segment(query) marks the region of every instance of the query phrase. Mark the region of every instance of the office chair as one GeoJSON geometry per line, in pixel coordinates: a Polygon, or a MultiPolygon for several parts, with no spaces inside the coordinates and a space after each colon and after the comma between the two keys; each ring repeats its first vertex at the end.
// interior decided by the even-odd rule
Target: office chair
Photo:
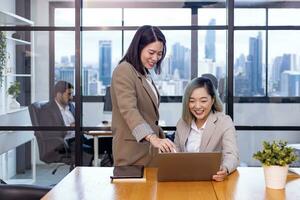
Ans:
{"type": "Polygon", "coordinates": [[[218,81],[216,77],[212,74],[208,73],[204,74],[202,74],[202,78],[203,77],[210,79],[210,80],[217,91],[218,87],[218,81]]]}
{"type": "Polygon", "coordinates": [[[45,187],[33,185],[21,185],[7,184],[3,181],[0,179],[1,180],[0,189],[0,199],[11,200],[21,199],[32,200],[38,200],[42,198],[45,194],[51,190],[51,188],[49,187],[45,187]]]}
{"type": "Polygon", "coordinates": [[[219,94],[220,99],[225,103],[226,101],[226,93],[225,88],[226,90],[225,83],[226,85],[225,80],[224,78],[220,78],[219,82],[218,80],[215,76],[215,75],[208,73],[204,73],[206,74],[202,74],[202,78],[203,77],[210,79],[216,90],[219,94]]]}
{"type": "MultiPolygon", "coordinates": [[[[38,142],[39,154],[40,160],[46,163],[63,163],[62,165],[58,165],[52,172],[54,175],[58,168],[64,164],[70,165],[70,172],[74,167],[75,160],[74,158],[74,154],[71,153],[71,151],[65,142],[63,134],[62,135],[60,131],[34,131],[34,134],[36,138],[37,144],[38,142]]],[[[33,126],[40,126],[39,119],[40,113],[42,106],[47,102],[35,102],[28,106],[30,116],[31,120],[33,126]]]]}

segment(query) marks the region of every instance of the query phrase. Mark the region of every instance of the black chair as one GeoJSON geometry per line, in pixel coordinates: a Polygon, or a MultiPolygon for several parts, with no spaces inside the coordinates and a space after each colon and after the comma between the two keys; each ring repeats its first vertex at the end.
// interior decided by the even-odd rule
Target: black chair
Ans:
{"type": "Polygon", "coordinates": [[[222,100],[222,102],[226,103],[226,93],[225,89],[227,88],[225,86],[226,82],[225,84],[225,80],[224,78],[220,78],[219,82],[218,80],[215,76],[215,75],[208,73],[204,74],[202,74],[202,78],[203,77],[210,79],[216,90],[218,91],[220,99],[222,100]]]}
{"type": "Polygon", "coordinates": [[[202,74],[202,78],[203,77],[210,79],[210,80],[217,91],[218,87],[218,81],[216,77],[215,76],[215,75],[208,73],[204,73],[206,74],[202,74]]]}
{"type": "Polygon", "coordinates": [[[46,187],[31,185],[19,185],[7,184],[0,179],[1,180],[0,189],[0,199],[7,200],[15,200],[19,199],[32,200],[38,200],[42,198],[45,194],[51,190],[51,187],[46,187]]]}
{"type": "MultiPolygon", "coordinates": [[[[38,146],[39,152],[39,156],[40,160],[46,163],[62,163],[62,165],[58,165],[52,172],[53,175],[56,172],[58,167],[62,166],[64,164],[70,165],[70,172],[74,167],[75,160],[74,156],[64,140],[63,134],[60,133],[62,132],[54,131],[35,131],[34,134],[36,138],[38,146]]],[[[28,106],[30,116],[31,120],[33,126],[40,126],[39,119],[40,113],[42,106],[47,102],[35,102],[28,106]]]]}

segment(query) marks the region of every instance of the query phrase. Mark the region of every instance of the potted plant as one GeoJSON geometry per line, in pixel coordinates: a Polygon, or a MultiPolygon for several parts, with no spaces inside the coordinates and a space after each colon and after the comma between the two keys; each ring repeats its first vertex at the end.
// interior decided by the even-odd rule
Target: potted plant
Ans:
{"type": "Polygon", "coordinates": [[[263,144],[263,150],[261,151],[256,152],[253,156],[253,157],[261,162],[263,166],[265,179],[266,187],[273,189],[282,189],[285,187],[286,179],[288,171],[289,164],[290,164],[296,160],[297,158],[292,148],[287,146],[287,142],[281,141],[276,141],[270,142],[264,141],[263,144]]]}
{"type": "Polygon", "coordinates": [[[20,82],[18,81],[16,81],[12,83],[8,89],[8,94],[12,96],[12,99],[10,104],[10,108],[12,109],[19,108],[20,106],[20,105],[17,101],[16,99],[20,93],[20,82]]]}
{"type": "Polygon", "coordinates": [[[3,79],[3,75],[5,67],[6,67],[7,58],[6,45],[7,47],[6,37],[6,33],[2,31],[0,31],[0,87],[1,89],[3,79]]]}

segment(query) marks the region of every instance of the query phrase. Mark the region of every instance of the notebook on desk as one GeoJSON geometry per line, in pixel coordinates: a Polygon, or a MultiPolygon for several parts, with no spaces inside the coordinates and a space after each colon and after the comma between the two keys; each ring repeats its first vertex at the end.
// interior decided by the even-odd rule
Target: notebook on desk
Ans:
{"type": "Polygon", "coordinates": [[[159,153],[157,156],[158,175],[157,178],[158,181],[195,181],[212,180],[212,176],[219,170],[221,161],[222,153],[218,152],[196,152],[190,153],[184,152],[182,153],[159,153]]]}
{"type": "Polygon", "coordinates": [[[127,182],[146,181],[146,178],[144,172],[144,166],[140,165],[134,165],[130,166],[115,166],[113,171],[113,175],[110,177],[112,182],[127,182]]]}

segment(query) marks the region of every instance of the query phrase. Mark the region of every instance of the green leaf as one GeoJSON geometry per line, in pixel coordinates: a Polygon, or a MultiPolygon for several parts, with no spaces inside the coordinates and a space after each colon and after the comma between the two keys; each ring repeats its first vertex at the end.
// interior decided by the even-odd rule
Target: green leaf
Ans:
{"type": "Polygon", "coordinates": [[[257,152],[253,154],[253,158],[258,160],[264,165],[270,166],[271,165],[276,165],[283,166],[288,165],[297,160],[297,156],[295,155],[294,151],[291,147],[287,147],[287,142],[285,141],[275,141],[271,142],[263,141],[263,150],[257,152]]]}

